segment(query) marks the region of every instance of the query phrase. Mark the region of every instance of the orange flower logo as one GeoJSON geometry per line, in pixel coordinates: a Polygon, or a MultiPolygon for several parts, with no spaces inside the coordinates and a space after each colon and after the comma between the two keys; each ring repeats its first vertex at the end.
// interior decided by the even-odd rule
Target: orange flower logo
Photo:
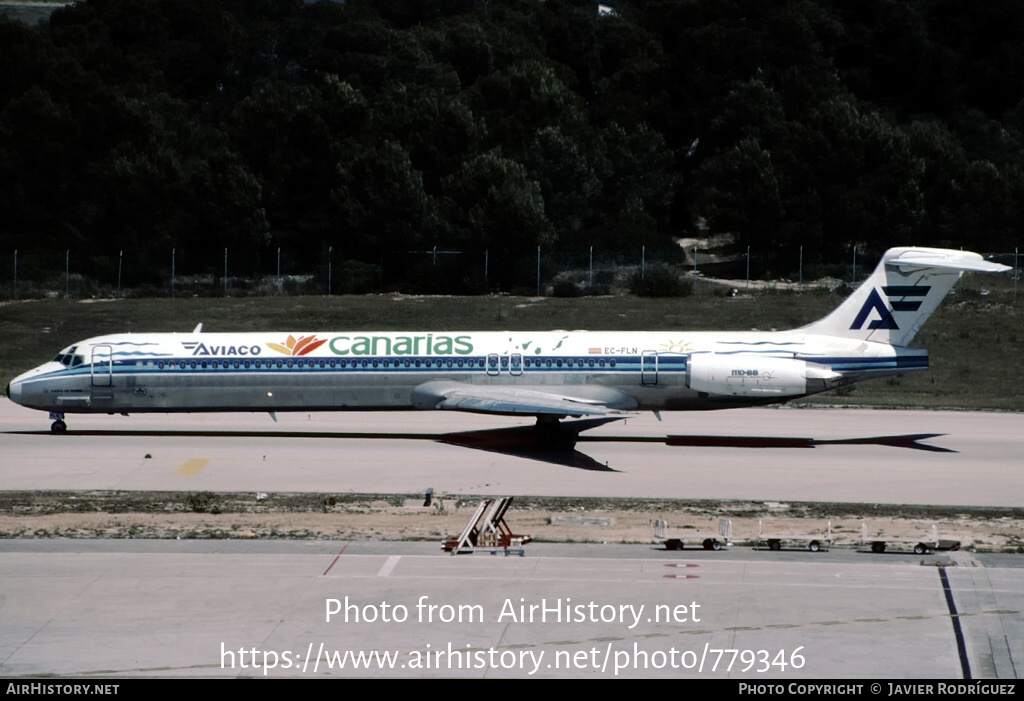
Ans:
{"type": "Polygon", "coordinates": [[[315,335],[301,337],[297,340],[294,336],[289,335],[285,343],[281,344],[268,342],[266,345],[274,351],[290,356],[302,356],[310,353],[326,342],[326,339],[317,340],[315,335]]]}

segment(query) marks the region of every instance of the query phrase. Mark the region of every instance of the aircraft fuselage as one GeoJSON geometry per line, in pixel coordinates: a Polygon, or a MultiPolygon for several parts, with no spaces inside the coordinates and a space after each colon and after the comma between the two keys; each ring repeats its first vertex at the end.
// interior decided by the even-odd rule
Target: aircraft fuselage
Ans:
{"type": "MultiPolygon", "coordinates": [[[[927,352],[833,338],[810,337],[797,333],[557,332],[351,332],[288,334],[122,334],[87,339],[61,352],[58,358],[16,378],[7,391],[13,400],[27,407],[61,413],[173,412],[182,411],[395,410],[433,407],[418,389],[444,383],[556,394],[580,403],[578,407],[602,406],[621,411],[710,409],[777,402],[825,390],[837,385],[826,375],[808,378],[805,363],[842,371],[845,381],[927,368],[927,352]],[[714,383],[693,375],[698,362],[713,358],[714,383]]],[[[511,409],[492,413],[532,413],[511,409]]]]}

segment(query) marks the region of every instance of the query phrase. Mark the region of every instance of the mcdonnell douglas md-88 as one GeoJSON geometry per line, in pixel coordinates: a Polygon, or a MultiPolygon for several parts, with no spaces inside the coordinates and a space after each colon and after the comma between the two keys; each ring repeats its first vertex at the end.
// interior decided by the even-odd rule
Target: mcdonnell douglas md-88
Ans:
{"type": "Polygon", "coordinates": [[[928,369],[927,351],[906,346],[964,271],[996,272],[1010,269],[969,252],[924,248],[897,248],[887,251],[871,276],[829,315],[800,329],[774,332],[589,332],[347,331],[331,332],[201,333],[201,324],[193,333],[117,334],[86,339],[64,349],[51,361],[12,379],[6,391],[11,400],[24,406],[50,412],[53,433],[66,431],[65,413],[247,411],[408,410],[449,410],[537,417],[538,439],[575,441],[573,429],[561,430],[558,421],[567,417],[613,417],[643,410],[706,410],[783,402],[869,379],[928,369]]]}

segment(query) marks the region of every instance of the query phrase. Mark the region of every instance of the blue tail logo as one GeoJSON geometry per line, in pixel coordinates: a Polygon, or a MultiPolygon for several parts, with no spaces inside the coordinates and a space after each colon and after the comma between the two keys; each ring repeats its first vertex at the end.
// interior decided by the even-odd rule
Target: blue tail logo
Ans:
{"type": "Polygon", "coordinates": [[[868,323],[868,329],[887,329],[896,330],[900,329],[893,315],[894,312],[917,312],[931,288],[931,286],[884,286],[880,289],[891,304],[891,309],[879,293],[878,288],[873,288],[855,318],[850,329],[855,330],[861,329],[872,311],[877,311],[879,318],[868,323]]]}

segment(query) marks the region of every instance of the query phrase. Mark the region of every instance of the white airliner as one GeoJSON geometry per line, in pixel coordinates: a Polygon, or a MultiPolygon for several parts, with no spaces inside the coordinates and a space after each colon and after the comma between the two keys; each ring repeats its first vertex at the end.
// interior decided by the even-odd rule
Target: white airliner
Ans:
{"type": "Polygon", "coordinates": [[[828,316],[803,328],[776,332],[599,332],[577,331],[521,332],[418,331],[214,333],[154,334],[117,334],[83,340],[64,349],[51,361],[13,379],[6,390],[11,401],[50,413],[53,433],[64,433],[66,413],[257,411],[389,410],[436,409],[537,417],[539,439],[559,438],[574,442],[576,433],[559,429],[558,421],[567,417],[614,417],[642,410],[703,410],[783,402],[868,379],[927,369],[927,351],[906,346],[964,271],[997,272],[1010,269],[969,252],[924,248],[897,248],[887,251],[873,274],[828,316]]]}

